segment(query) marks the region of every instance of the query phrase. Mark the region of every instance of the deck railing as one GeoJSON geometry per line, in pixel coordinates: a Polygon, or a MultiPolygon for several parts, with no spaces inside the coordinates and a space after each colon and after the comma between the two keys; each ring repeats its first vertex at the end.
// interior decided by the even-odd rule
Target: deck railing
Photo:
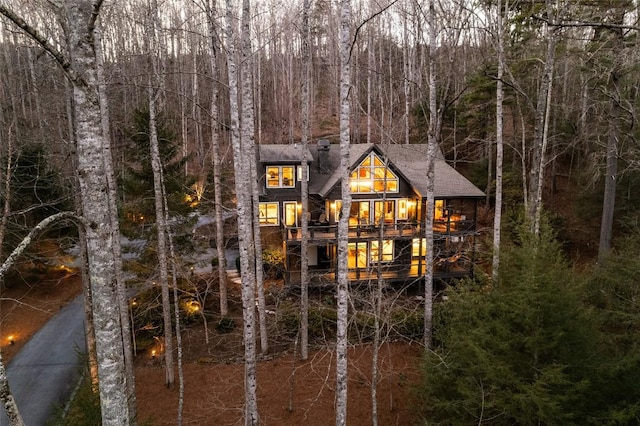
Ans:
{"type": "MultiPolygon", "coordinates": [[[[420,223],[408,222],[397,222],[395,223],[385,223],[383,228],[384,234],[384,238],[404,237],[420,238],[424,233],[423,228],[420,223]]],[[[466,234],[475,230],[475,222],[472,220],[435,220],[433,226],[433,234],[459,235],[466,234]]],[[[338,235],[338,228],[337,224],[320,224],[311,222],[308,227],[310,240],[336,240],[338,235]]],[[[379,225],[367,224],[362,224],[355,226],[349,226],[349,238],[368,238],[373,239],[379,236],[380,229],[379,225]]],[[[300,226],[284,226],[282,229],[282,236],[284,241],[300,241],[302,230],[300,226]]]]}

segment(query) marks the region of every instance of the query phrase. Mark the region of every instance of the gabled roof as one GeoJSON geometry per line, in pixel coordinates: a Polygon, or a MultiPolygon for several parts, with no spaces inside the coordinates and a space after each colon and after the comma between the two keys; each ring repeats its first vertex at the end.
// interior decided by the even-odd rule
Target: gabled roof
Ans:
{"type": "MultiPolygon", "coordinates": [[[[396,168],[402,172],[414,189],[422,197],[426,197],[427,189],[426,175],[427,165],[427,144],[412,144],[408,145],[391,144],[378,146],[396,168]]],[[[439,150],[435,161],[434,182],[434,193],[436,198],[479,197],[483,197],[484,193],[446,162],[439,150]]]]}
{"type": "MultiPolygon", "coordinates": [[[[302,144],[275,144],[273,145],[260,145],[259,150],[260,162],[264,164],[287,163],[298,163],[302,161],[302,144]]],[[[308,148],[307,153],[307,158],[308,162],[312,162],[314,158],[308,148]]]]}
{"type": "MultiPolygon", "coordinates": [[[[374,150],[389,160],[391,168],[399,172],[422,198],[426,196],[427,144],[402,145],[398,144],[383,145],[365,144],[350,144],[350,170],[354,169],[368,153],[374,150]]],[[[308,144],[309,152],[308,157],[312,162],[310,166],[309,193],[326,197],[340,180],[340,146],[336,144],[330,144],[325,151],[316,144],[308,144]]],[[[484,193],[458,172],[446,163],[439,150],[435,163],[435,172],[434,193],[437,198],[483,197],[484,193]]],[[[260,161],[264,163],[301,162],[302,155],[301,145],[278,145],[260,145],[260,161]]]]}

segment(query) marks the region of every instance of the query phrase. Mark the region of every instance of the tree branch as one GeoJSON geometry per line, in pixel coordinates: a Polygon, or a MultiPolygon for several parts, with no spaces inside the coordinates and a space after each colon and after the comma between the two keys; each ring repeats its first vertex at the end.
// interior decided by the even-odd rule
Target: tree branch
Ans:
{"type": "Polygon", "coordinates": [[[0,278],[4,276],[9,267],[14,263],[17,257],[21,255],[24,251],[37,235],[43,231],[50,225],[57,221],[69,219],[82,223],[82,218],[78,217],[75,212],[62,212],[50,216],[44,219],[36,225],[7,258],[0,268],[0,278]]]}
{"type": "Polygon", "coordinates": [[[57,49],[35,28],[30,25],[20,16],[4,4],[0,4],[0,14],[4,16],[18,27],[29,36],[58,62],[63,70],[71,80],[75,80],[78,78],[71,66],[69,59],[61,52],[57,49]]]}
{"type": "Polygon", "coordinates": [[[356,28],[350,48],[349,54],[349,58],[351,58],[353,49],[354,48],[356,39],[361,28],[367,23],[375,18],[380,15],[396,3],[399,0],[393,0],[392,2],[387,5],[387,6],[375,13],[371,16],[367,18],[356,28]]]}

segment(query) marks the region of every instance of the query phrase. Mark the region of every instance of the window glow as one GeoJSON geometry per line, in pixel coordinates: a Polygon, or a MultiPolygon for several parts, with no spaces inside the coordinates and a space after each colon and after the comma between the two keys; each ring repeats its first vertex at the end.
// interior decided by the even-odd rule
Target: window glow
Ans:
{"type": "Polygon", "coordinates": [[[377,263],[381,254],[380,262],[389,262],[393,261],[394,255],[393,240],[386,240],[382,241],[382,254],[379,253],[379,241],[371,241],[370,258],[372,263],[377,263]]]}
{"type": "Polygon", "coordinates": [[[266,166],[266,186],[269,188],[291,188],[295,187],[294,172],[294,166],[266,166]]]}
{"type": "Polygon", "coordinates": [[[354,193],[365,193],[398,192],[398,178],[382,161],[375,153],[370,153],[350,175],[350,190],[354,193]]]}
{"type": "Polygon", "coordinates": [[[260,203],[259,208],[259,223],[262,225],[279,225],[279,204],[276,202],[269,202],[267,203],[260,203]]]}

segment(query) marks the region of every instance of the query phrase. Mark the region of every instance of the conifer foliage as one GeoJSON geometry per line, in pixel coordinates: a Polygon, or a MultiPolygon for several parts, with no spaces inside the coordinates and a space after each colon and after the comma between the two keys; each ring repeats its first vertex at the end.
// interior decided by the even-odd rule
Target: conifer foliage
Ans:
{"type": "Polygon", "coordinates": [[[563,259],[561,248],[548,232],[543,230],[539,240],[523,232],[520,245],[505,252],[498,281],[492,285],[467,282],[449,289],[447,301],[437,306],[435,326],[435,348],[425,358],[422,381],[417,393],[421,402],[421,414],[426,420],[446,424],[536,425],[545,424],[636,424],[638,392],[630,383],[637,383],[639,377],[637,349],[638,339],[632,331],[638,326],[637,313],[629,303],[632,299],[619,296],[633,290],[620,282],[605,284],[601,276],[614,276],[600,271],[588,278],[586,288],[580,277],[563,259]],[[613,286],[624,286],[624,291],[613,286]],[[612,336],[611,327],[617,331],[612,336]]]}

